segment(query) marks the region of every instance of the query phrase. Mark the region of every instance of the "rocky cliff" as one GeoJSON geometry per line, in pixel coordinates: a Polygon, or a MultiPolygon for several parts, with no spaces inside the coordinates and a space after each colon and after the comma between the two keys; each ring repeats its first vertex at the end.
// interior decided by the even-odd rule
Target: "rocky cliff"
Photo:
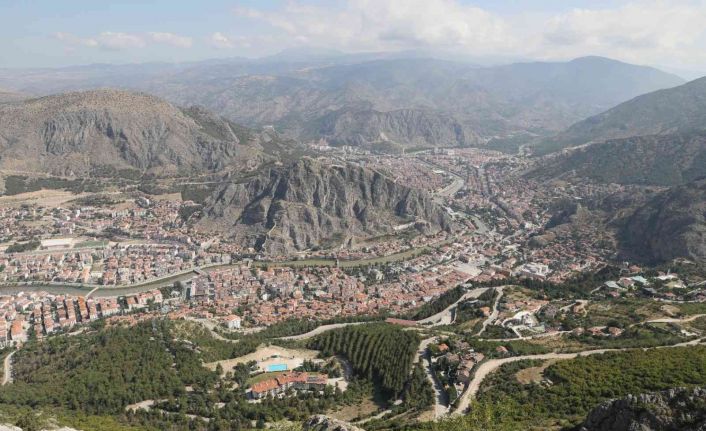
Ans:
{"type": "Polygon", "coordinates": [[[205,202],[200,227],[220,230],[257,249],[276,254],[319,247],[326,248],[373,236],[394,233],[397,226],[412,223],[414,228],[424,231],[436,231],[450,228],[450,220],[445,212],[425,193],[402,185],[375,171],[353,164],[337,165],[308,158],[304,158],[289,165],[274,167],[246,181],[225,183],[205,202]]]}
{"type": "Polygon", "coordinates": [[[309,133],[312,138],[319,137],[325,139],[332,145],[348,145],[368,148],[388,144],[412,147],[467,146],[477,144],[481,141],[478,136],[469,129],[465,128],[457,121],[451,117],[425,110],[404,109],[387,112],[381,112],[373,110],[346,110],[330,113],[319,120],[316,128],[309,133]]]}
{"type": "Polygon", "coordinates": [[[364,430],[349,423],[335,419],[322,415],[316,415],[307,420],[304,424],[304,430],[309,431],[364,431],[364,430]]]}
{"type": "Polygon", "coordinates": [[[694,389],[674,389],[656,393],[636,395],[603,403],[590,412],[585,422],[579,427],[578,431],[698,431],[706,430],[706,389],[698,388],[694,389]]]}
{"type": "Polygon", "coordinates": [[[706,178],[683,185],[671,188],[658,194],[636,210],[634,214],[620,223],[619,237],[622,250],[626,257],[638,259],[652,263],[666,261],[679,257],[683,257],[706,263],[706,178]]]}
{"type": "Polygon", "coordinates": [[[119,175],[138,176],[147,173],[159,175],[187,174],[221,170],[237,160],[248,157],[247,140],[242,129],[203,110],[195,109],[183,110],[158,98],[144,94],[113,90],[97,90],[85,92],[70,93],[11,103],[0,104],[0,169],[23,172],[37,172],[68,176],[119,175]]]}

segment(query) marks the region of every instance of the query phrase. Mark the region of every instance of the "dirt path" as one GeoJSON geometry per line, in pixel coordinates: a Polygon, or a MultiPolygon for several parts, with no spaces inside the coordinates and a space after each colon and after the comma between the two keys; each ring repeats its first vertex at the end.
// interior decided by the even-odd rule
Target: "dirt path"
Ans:
{"type": "MultiPolygon", "coordinates": [[[[625,348],[621,349],[602,349],[592,350],[574,353],[552,353],[536,355],[528,355],[490,360],[481,364],[476,371],[472,380],[461,396],[458,405],[451,415],[459,415],[464,413],[479,390],[482,383],[488,375],[496,370],[501,366],[507,363],[525,360],[532,360],[536,359],[543,360],[562,360],[573,359],[579,357],[618,351],[637,350],[634,348],[625,348]]],[[[659,346],[652,349],[681,347],[697,345],[704,339],[697,339],[691,341],[668,346],[659,346]]],[[[642,349],[646,351],[651,349],[642,349]]]]}
{"type": "Polygon", "coordinates": [[[12,383],[13,379],[12,374],[12,356],[15,354],[16,350],[8,354],[4,359],[4,370],[2,382],[2,386],[12,383]]]}
{"type": "Polygon", "coordinates": [[[658,323],[688,323],[703,317],[706,317],[706,314],[697,314],[693,315],[683,318],[662,318],[650,320],[639,324],[658,323]]]}

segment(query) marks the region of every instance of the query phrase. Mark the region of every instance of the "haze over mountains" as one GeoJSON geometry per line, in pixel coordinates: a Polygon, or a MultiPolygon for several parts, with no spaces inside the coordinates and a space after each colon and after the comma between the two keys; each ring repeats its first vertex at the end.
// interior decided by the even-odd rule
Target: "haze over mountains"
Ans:
{"type": "Polygon", "coordinates": [[[217,114],[241,124],[253,127],[273,125],[281,132],[303,141],[324,139],[334,145],[352,145],[370,147],[383,143],[407,147],[464,146],[484,145],[490,140],[502,146],[504,140],[521,134],[526,140],[535,135],[546,136],[562,130],[577,121],[644,93],[683,84],[682,78],[649,67],[637,66],[598,57],[586,57],[563,63],[521,63],[490,67],[426,58],[392,58],[372,59],[363,55],[304,57],[282,55],[259,61],[235,60],[185,64],[101,65],[59,69],[20,71],[0,70],[0,86],[34,94],[46,94],[64,91],[108,86],[140,90],[163,97],[181,106],[202,105],[217,114]]]}
{"type": "Polygon", "coordinates": [[[706,130],[706,77],[698,79],[677,87],[648,93],[630,100],[604,112],[576,123],[540,147],[544,152],[594,142],[637,136],[654,135],[671,135],[706,130]]]}

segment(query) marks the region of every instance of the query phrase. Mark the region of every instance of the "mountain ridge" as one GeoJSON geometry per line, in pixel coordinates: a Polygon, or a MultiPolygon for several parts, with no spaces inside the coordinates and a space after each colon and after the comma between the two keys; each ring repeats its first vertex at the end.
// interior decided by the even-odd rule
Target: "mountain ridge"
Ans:
{"type": "Polygon", "coordinates": [[[153,95],[112,89],[102,89],[33,98],[15,103],[0,104],[0,169],[44,173],[53,175],[84,176],[130,171],[132,176],[148,174],[161,175],[191,174],[218,171],[247,159],[259,157],[253,134],[200,108],[179,108],[153,95]]]}

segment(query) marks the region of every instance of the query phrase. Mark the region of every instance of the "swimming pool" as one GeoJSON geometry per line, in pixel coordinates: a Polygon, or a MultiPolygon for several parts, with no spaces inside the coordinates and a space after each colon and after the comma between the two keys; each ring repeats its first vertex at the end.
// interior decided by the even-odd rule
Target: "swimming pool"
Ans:
{"type": "Polygon", "coordinates": [[[272,364],[267,366],[266,371],[269,372],[273,372],[286,371],[288,368],[287,364],[272,364]]]}

